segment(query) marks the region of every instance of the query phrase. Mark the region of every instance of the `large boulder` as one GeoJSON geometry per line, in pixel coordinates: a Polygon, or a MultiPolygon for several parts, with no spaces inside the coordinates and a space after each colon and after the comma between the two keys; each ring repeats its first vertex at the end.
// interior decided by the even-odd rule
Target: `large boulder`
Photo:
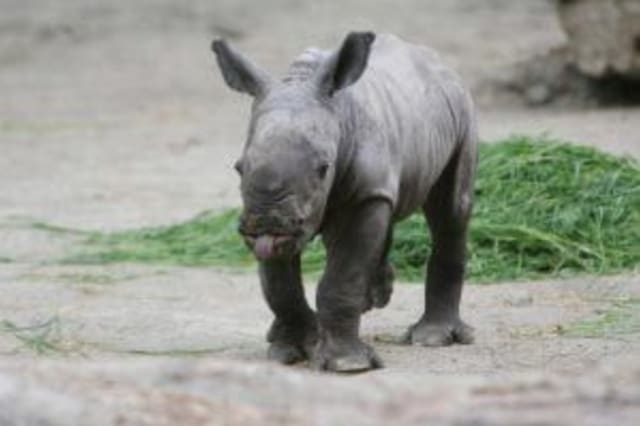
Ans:
{"type": "Polygon", "coordinates": [[[584,73],[593,77],[601,77],[613,74],[635,79],[640,79],[640,0],[557,0],[558,15],[561,23],[568,37],[571,61],[584,73]]]}

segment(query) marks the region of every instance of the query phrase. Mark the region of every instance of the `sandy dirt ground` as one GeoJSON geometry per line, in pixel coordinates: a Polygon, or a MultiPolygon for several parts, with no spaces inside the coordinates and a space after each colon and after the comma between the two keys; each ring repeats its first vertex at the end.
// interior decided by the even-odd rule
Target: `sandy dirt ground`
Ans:
{"type": "Polygon", "coordinates": [[[490,142],[515,133],[542,134],[591,145],[615,153],[640,157],[640,109],[572,110],[529,109],[497,99],[485,88],[486,79],[503,72],[512,64],[565,42],[549,1],[477,0],[383,1],[204,1],[180,2],[141,0],[134,2],[0,0],[0,317],[0,424],[307,424],[454,424],[634,424],[640,417],[640,332],[635,321],[621,333],[619,325],[635,315],[639,305],[626,303],[640,298],[640,277],[636,274],[602,278],[583,277],[556,281],[467,287],[463,311],[466,319],[477,328],[477,344],[437,349],[401,346],[393,341],[420,314],[422,286],[399,283],[389,308],[366,315],[362,333],[386,361],[387,369],[349,378],[310,373],[305,365],[287,369],[264,363],[264,334],[270,320],[254,275],[231,274],[215,270],[129,265],[91,266],[60,265],[58,260],[74,246],[77,237],[33,228],[34,221],[81,229],[111,230],[186,220],[201,211],[239,205],[236,174],[231,167],[243,144],[249,99],[228,90],[216,70],[209,47],[212,37],[225,36],[274,73],[282,73],[288,61],[308,45],[335,46],[348,30],[366,28],[395,33],[439,49],[446,62],[457,68],[477,96],[482,138],[490,142]],[[587,323],[597,330],[593,336],[571,333],[576,325],[587,323]]]}

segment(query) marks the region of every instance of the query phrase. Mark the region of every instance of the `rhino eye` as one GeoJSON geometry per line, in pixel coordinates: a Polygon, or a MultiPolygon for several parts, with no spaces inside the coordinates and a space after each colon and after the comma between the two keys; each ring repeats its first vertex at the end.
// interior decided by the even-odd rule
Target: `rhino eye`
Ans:
{"type": "Polygon", "coordinates": [[[237,160],[234,165],[234,169],[237,171],[240,176],[242,176],[243,172],[243,164],[242,160],[237,160]]]}
{"type": "Polygon", "coordinates": [[[322,163],[321,165],[317,167],[317,171],[318,175],[321,179],[324,179],[325,178],[329,168],[329,164],[325,163],[322,163]]]}

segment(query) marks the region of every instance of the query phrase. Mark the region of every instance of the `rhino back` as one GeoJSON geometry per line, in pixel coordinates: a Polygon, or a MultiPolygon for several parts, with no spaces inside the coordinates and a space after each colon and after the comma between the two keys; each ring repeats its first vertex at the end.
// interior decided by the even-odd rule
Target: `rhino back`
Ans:
{"type": "Polygon", "coordinates": [[[471,125],[473,116],[470,98],[456,74],[445,66],[433,50],[408,43],[392,35],[379,35],[374,43],[367,69],[361,79],[345,92],[342,100],[344,112],[342,119],[352,121],[344,125],[351,133],[344,143],[352,145],[348,151],[355,153],[349,160],[349,179],[344,183],[352,187],[342,189],[358,199],[369,197],[385,197],[393,204],[395,219],[401,219],[424,204],[430,188],[435,182],[471,125]]]}

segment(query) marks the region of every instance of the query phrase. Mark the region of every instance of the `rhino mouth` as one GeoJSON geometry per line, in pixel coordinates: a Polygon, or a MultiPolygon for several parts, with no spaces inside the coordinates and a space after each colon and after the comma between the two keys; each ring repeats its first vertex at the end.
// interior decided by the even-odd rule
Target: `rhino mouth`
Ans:
{"type": "Polygon", "coordinates": [[[242,236],[247,246],[259,260],[290,257],[301,252],[305,242],[304,219],[292,215],[276,214],[263,215],[261,214],[242,214],[238,230],[242,236]]]}
{"type": "Polygon", "coordinates": [[[243,235],[245,242],[248,247],[259,260],[266,260],[286,257],[290,257],[301,251],[301,237],[294,235],[270,234],[264,234],[260,235],[243,235]]]}

